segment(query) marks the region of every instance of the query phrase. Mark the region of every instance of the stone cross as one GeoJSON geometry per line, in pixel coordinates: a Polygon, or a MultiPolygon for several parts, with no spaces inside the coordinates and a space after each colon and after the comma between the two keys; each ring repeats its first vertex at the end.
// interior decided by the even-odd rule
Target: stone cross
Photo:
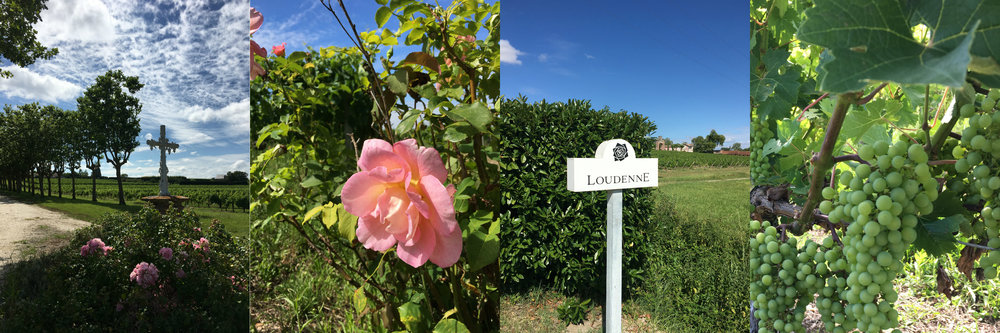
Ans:
{"type": "Polygon", "coordinates": [[[167,176],[168,170],[166,163],[166,154],[169,152],[175,152],[179,146],[175,143],[168,141],[165,135],[165,125],[160,125],[160,136],[158,140],[147,140],[147,144],[149,145],[151,150],[159,147],[161,151],[160,162],[160,173],[159,196],[169,196],[168,187],[168,180],[167,176]]]}
{"type": "Polygon", "coordinates": [[[622,308],[621,304],[622,284],[622,246],[623,242],[622,219],[622,189],[658,186],[658,162],[656,158],[635,158],[635,152],[630,143],[619,138],[602,142],[597,149],[595,158],[567,158],[567,189],[574,192],[607,191],[607,223],[606,274],[605,333],[620,333],[622,329],[622,308]]]}

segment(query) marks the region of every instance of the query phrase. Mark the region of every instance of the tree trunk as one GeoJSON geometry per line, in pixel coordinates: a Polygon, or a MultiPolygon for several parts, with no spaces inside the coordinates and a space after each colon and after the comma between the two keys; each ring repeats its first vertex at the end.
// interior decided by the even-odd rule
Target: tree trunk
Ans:
{"type": "Polygon", "coordinates": [[[48,187],[48,196],[50,197],[52,196],[51,181],[51,173],[49,174],[47,174],[46,179],[47,179],[48,187]]]}
{"type": "Polygon", "coordinates": [[[75,185],[75,169],[71,169],[71,181],[72,185],[71,189],[72,195],[72,199],[76,200],[75,185]]]}
{"type": "Polygon", "coordinates": [[[118,192],[119,204],[123,206],[126,204],[124,198],[123,188],[120,169],[121,168],[121,164],[117,164],[115,165],[116,173],[116,177],[118,185],[118,192]]]}
{"type": "Polygon", "coordinates": [[[58,173],[57,174],[57,178],[58,194],[59,198],[62,198],[62,194],[61,181],[62,172],[58,173]]]}
{"type": "Polygon", "coordinates": [[[93,202],[97,202],[96,188],[96,171],[95,173],[93,169],[91,169],[92,187],[92,200],[93,202]]]}

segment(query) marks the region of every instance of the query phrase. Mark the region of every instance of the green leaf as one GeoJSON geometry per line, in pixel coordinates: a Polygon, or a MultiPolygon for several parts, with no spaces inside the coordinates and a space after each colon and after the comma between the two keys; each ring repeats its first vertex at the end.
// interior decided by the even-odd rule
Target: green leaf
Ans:
{"type": "Polygon", "coordinates": [[[797,36],[801,41],[825,47],[833,58],[819,66],[819,90],[837,94],[862,90],[870,81],[890,81],[907,84],[939,84],[958,87],[964,83],[967,69],[971,59],[969,51],[972,44],[977,21],[966,29],[965,25],[969,20],[969,15],[950,11],[949,16],[941,17],[942,11],[922,15],[920,11],[907,6],[913,2],[885,0],[817,0],[815,6],[805,11],[807,18],[799,28],[797,36]],[[947,40],[951,42],[923,44],[912,37],[910,14],[932,18],[928,25],[936,40],[947,40]]]}
{"type": "Polygon", "coordinates": [[[324,206],[322,205],[318,205],[307,212],[303,220],[302,219],[302,223],[304,223],[308,221],[315,215],[321,211],[322,211],[324,206]]]}
{"type": "Polygon", "coordinates": [[[335,208],[332,202],[330,202],[322,206],[322,211],[323,213],[322,217],[322,221],[326,228],[329,229],[338,222],[338,216],[335,208]]]}
{"type": "Polygon", "coordinates": [[[407,329],[408,332],[426,332],[426,327],[424,321],[423,315],[418,304],[412,302],[408,302],[398,307],[399,316],[401,321],[407,329]]]}
{"type": "Polygon", "coordinates": [[[376,23],[379,28],[383,27],[391,16],[392,12],[388,7],[379,7],[376,13],[375,17],[376,23]]]}
{"type": "Polygon", "coordinates": [[[460,142],[475,134],[477,130],[471,126],[467,122],[463,121],[459,121],[450,125],[446,127],[445,131],[442,137],[445,141],[452,142],[460,142]]]}
{"type": "Polygon", "coordinates": [[[933,31],[933,40],[932,44],[939,48],[947,49],[963,47],[964,39],[959,37],[971,31],[975,31],[975,36],[970,50],[971,57],[968,67],[970,77],[990,87],[1000,87],[1000,67],[997,62],[1000,57],[1000,31],[996,27],[1000,26],[1000,2],[994,1],[914,1],[915,11],[914,18],[929,27],[936,27],[933,31]],[[972,28],[977,22],[980,29],[972,28]]]}
{"type": "Polygon", "coordinates": [[[353,294],[353,304],[355,309],[358,313],[362,313],[366,309],[368,301],[367,297],[364,294],[362,287],[355,290],[353,294]]]}
{"type": "Polygon", "coordinates": [[[958,231],[961,223],[967,219],[962,215],[954,215],[943,219],[927,221],[928,220],[921,220],[919,225],[916,227],[917,235],[914,245],[919,249],[925,250],[929,255],[938,256],[956,250],[954,232],[958,231]]]}
{"type": "Polygon", "coordinates": [[[485,211],[477,211],[470,220],[468,227],[467,236],[465,240],[466,254],[466,259],[469,265],[469,271],[474,272],[492,263],[496,262],[499,255],[499,220],[494,220],[491,212],[485,211]]]}
{"type": "MultiPolygon", "coordinates": [[[[288,56],[287,60],[289,64],[293,64],[293,63],[303,59],[307,56],[306,52],[300,51],[296,51],[292,53],[292,54],[288,56]]],[[[303,69],[299,66],[295,64],[298,68],[299,72],[303,69]]]]}
{"type": "Polygon", "coordinates": [[[494,119],[489,109],[481,102],[476,102],[472,104],[462,104],[449,111],[445,111],[446,115],[450,118],[456,121],[466,121],[481,132],[486,132],[486,126],[494,119]]]}
{"type": "Polygon", "coordinates": [[[317,186],[322,184],[323,182],[316,177],[314,176],[310,176],[300,184],[304,188],[308,188],[317,186]]]}
{"type": "Polygon", "coordinates": [[[467,327],[462,323],[455,319],[449,318],[445,318],[438,322],[433,331],[435,333],[470,333],[467,327]]]}
{"type": "Polygon", "coordinates": [[[408,84],[408,71],[405,69],[398,69],[386,79],[390,90],[394,93],[398,95],[403,95],[407,92],[408,84]]]}
{"type": "Polygon", "coordinates": [[[411,109],[405,113],[400,122],[396,127],[395,130],[398,135],[402,135],[407,133],[413,130],[415,124],[423,110],[411,109]]]}
{"type": "MultiPolygon", "coordinates": [[[[780,119],[788,116],[791,112],[792,107],[797,100],[800,84],[800,77],[801,69],[796,65],[785,70],[784,74],[778,75],[776,70],[774,76],[767,83],[762,81],[760,84],[764,84],[773,85],[774,90],[772,95],[759,103],[757,112],[759,116],[765,119],[780,119]]],[[[758,86],[758,90],[764,88],[758,86]]]]}
{"type": "Polygon", "coordinates": [[[343,204],[337,204],[335,208],[338,216],[338,233],[349,241],[354,241],[356,238],[356,233],[358,217],[351,214],[345,210],[343,204]]]}

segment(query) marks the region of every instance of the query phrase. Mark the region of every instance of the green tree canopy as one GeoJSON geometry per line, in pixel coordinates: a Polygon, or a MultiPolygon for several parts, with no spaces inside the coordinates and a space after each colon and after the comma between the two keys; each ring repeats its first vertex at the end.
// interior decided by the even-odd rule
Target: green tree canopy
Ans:
{"type": "MultiPolygon", "coordinates": [[[[36,38],[37,31],[31,26],[40,21],[40,12],[47,8],[45,4],[46,0],[0,0],[0,57],[20,67],[25,67],[32,64],[38,59],[50,59],[58,53],[58,49],[45,47],[36,38]]],[[[10,71],[0,70],[0,78],[9,78],[13,76],[10,71]]]]}
{"type": "Polygon", "coordinates": [[[140,143],[135,139],[141,131],[139,116],[142,106],[138,98],[134,96],[144,85],[139,80],[138,76],[125,76],[121,70],[109,70],[107,73],[96,78],[96,82],[85,90],[84,96],[78,98],[78,108],[83,115],[89,133],[96,144],[100,147],[107,162],[112,164],[115,168],[119,187],[119,204],[125,205],[121,174],[121,166],[127,162],[131,154],[140,143]]]}

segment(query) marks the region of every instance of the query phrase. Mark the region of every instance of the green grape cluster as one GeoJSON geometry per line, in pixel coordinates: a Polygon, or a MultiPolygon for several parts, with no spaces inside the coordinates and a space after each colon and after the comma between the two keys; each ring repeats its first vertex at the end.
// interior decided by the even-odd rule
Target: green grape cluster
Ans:
{"type": "Polygon", "coordinates": [[[820,205],[821,212],[827,214],[832,223],[845,222],[849,223],[843,238],[843,251],[847,261],[845,269],[848,273],[845,288],[838,297],[848,302],[844,309],[847,318],[852,317],[857,321],[845,323],[844,327],[865,332],[876,332],[898,326],[898,311],[893,307],[898,295],[893,288],[892,281],[902,268],[901,260],[905,251],[916,238],[917,216],[932,213],[933,202],[938,196],[938,187],[927,163],[928,156],[922,145],[900,140],[891,145],[885,141],[862,145],[859,149],[859,157],[873,164],[858,164],[853,170],[842,173],[838,181],[845,189],[839,192],[832,187],[824,188],[822,194],[825,199],[820,205]]]}
{"type": "Polygon", "coordinates": [[[801,241],[790,235],[787,240],[781,241],[777,229],[768,222],[750,221],[751,231],[757,233],[750,240],[751,253],[750,266],[753,277],[750,286],[750,295],[756,309],[753,315],[761,321],[759,327],[759,332],[801,332],[806,306],[814,301],[828,332],[844,333],[855,327],[851,324],[854,315],[843,312],[847,302],[840,297],[847,285],[845,268],[849,265],[840,247],[835,245],[831,235],[818,244],[808,239],[801,241]]]}
{"type": "MultiPolygon", "coordinates": [[[[966,192],[966,204],[984,204],[980,214],[983,223],[974,223],[967,221],[960,226],[960,231],[966,235],[988,240],[987,246],[1000,249],[1000,195],[1000,146],[1000,112],[996,112],[995,108],[1000,95],[1000,90],[991,90],[983,100],[978,111],[972,103],[964,105],[960,108],[960,116],[967,119],[967,127],[963,130],[961,143],[952,150],[952,154],[956,157],[955,170],[966,177],[949,183],[949,189],[966,192]]],[[[1000,264],[1000,251],[990,251],[978,261],[986,277],[991,279],[997,277],[998,264],[1000,264]]]]}
{"type": "Polygon", "coordinates": [[[774,134],[763,120],[758,117],[751,117],[751,166],[750,168],[751,178],[755,183],[759,183],[764,179],[767,174],[770,167],[769,159],[763,152],[763,146],[772,138],[774,134]]]}

